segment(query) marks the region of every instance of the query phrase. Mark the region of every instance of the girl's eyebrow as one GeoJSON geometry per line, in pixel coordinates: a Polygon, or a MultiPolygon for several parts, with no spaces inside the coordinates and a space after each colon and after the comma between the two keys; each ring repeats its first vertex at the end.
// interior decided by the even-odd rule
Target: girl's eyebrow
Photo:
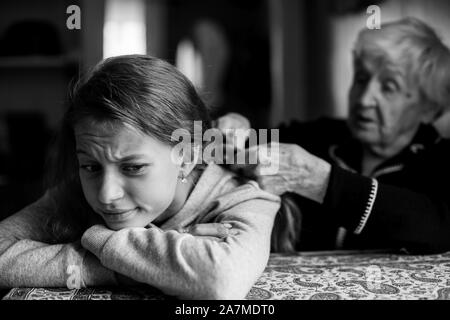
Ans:
{"type": "Polygon", "coordinates": [[[146,157],[146,155],[142,154],[132,154],[134,155],[129,155],[122,158],[117,161],[126,161],[140,159],[146,157]]]}
{"type": "MultiPolygon", "coordinates": [[[[136,160],[134,159],[144,158],[147,156],[143,154],[133,154],[131,155],[124,156],[124,157],[117,160],[118,162],[123,161],[136,160]]],[[[76,149],[76,154],[80,154],[88,156],[90,156],[87,152],[81,149],[76,149]]]]}

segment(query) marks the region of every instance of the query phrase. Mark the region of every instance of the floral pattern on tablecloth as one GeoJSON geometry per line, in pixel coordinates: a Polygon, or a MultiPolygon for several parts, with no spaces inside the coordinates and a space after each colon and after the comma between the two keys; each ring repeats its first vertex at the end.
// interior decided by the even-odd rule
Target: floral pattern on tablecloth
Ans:
{"type": "Polygon", "coordinates": [[[67,288],[14,288],[2,299],[6,300],[159,300],[168,299],[161,292],[155,289],[146,287],[130,288],[107,287],[103,288],[93,288],[73,289],[71,290],[67,288]]]}
{"type": "MultiPolygon", "coordinates": [[[[248,300],[401,300],[450,300],[450,253],[440,255],[418,256],[386,254],[346,255],[319,255],[315,256],[303,255],[272,255],[263,274],[255,284],[247,296],[248,300]]],[[[5,296],[6,300],[132,300],[168,299],[156,289],[146,287],[130,288],[116,288],[87,288],[70,290],[66,288],[14,288],[5,296]]]]}
{"type": "Polygon", "coordinates": [[[379,254],[363,255],[321,256],[299,256],[295,258],[291,256],[274,255],[273,254],[265,271],[249,293],[248,298],[255,299],[332,300],[409,300],[450,299],[450,253],[440,255],[418,256],[379,254]]]}

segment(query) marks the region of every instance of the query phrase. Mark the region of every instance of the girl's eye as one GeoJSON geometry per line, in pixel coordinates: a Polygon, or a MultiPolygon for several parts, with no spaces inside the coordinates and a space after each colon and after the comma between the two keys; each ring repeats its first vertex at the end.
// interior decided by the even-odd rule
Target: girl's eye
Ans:
{"type": "Polygon", "coordinates": [[[88,164],[90,165],[80,165],[80,169],[86,171],[90,173],[95,173],[101,170],[101,167],[98,165],[92,165],[88,164]]]}
{"type": "Polygon", "coordinates": [[[122,166],[122,170],[126,173],[131,174],[135,174],[142,173],[144,170],[148,165],[144,164],[140,165],[126,165],[122,166]]]}

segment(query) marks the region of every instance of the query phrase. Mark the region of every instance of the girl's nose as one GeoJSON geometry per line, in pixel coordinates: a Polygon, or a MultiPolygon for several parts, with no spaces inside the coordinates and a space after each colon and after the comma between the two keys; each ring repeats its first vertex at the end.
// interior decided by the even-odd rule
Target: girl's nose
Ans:
{"type": "Polygon", "coordinates": [[[112,204],[116,201],[122,199],[124,195],[124,192],[119,178],[114,176],[114,174],[109,173],[105,173],[102,179],[101,185],[98,194],[98,201],[103,204],[107,205],[112,204]]]}

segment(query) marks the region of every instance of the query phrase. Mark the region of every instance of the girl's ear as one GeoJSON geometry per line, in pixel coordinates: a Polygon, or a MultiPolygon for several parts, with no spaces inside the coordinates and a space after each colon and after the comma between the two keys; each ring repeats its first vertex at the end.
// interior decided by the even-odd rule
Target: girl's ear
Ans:
{"type": "Polygon", "coordinates": [[[201,146],[199,145],[195,145],[191,148],[187,149],[183,149],[183,160],[181,164],[181,169],[183,172],[185,177],[187,177],[192,171],[198,163],[201,163],[201,146]]]}

